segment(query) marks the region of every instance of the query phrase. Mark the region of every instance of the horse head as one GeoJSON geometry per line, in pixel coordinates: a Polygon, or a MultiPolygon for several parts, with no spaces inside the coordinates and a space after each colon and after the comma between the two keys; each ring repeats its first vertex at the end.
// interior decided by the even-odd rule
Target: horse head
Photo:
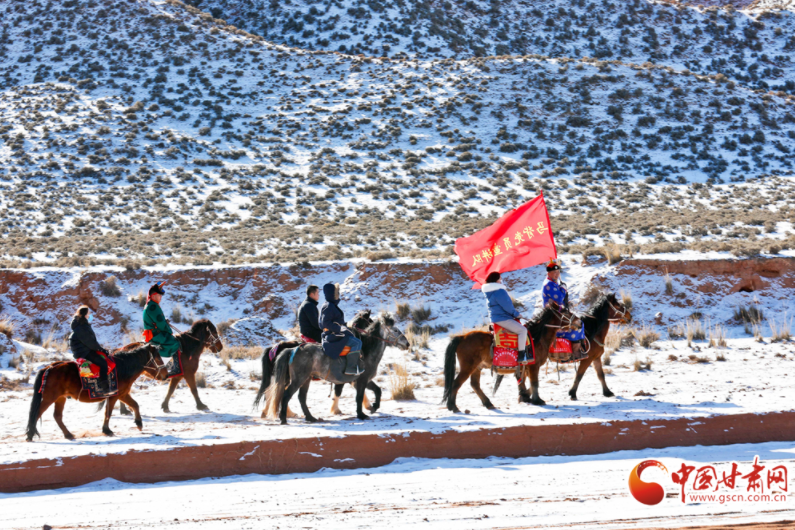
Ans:
{"type": "Polygon", "coordinates": [[[362,310],[356,313],[353,319],[348,322],[348,327],[355,329],[365,329],[369,327],[373,322],[370,309],[365,309],[367,310],[362,310]]]}
{"type": "Polygon", "coordinates": [[[151,343],[146,345],[146,347],[149,358],[144,366],[144,372],[150,377],[157,380],[166,380],[168,373],[162,358],[159,352],[159,346],[151,343]]]}
{"type": "Polygon", "coordinates": [[[403,333],[396,327],[394,318],[388,313],[384,313],[379,316],[379,320],[381,323],[380,329],[381,337],[384,341],[404,351],[410,350],[410,343],[403,333]]]}
{"type": "Polygon", "coordinates": [[[571,312],[568,308],[552,300],[548,302],[547,308],[553,312],[553,318],[550,324],[553,327],[560,327],[561,331],[567,331],[581,328],[582,323],[579,317],[571,312]]]}
{"type": "Polygon", "coordinates": [[[614,293],[610,293],[607,297],[607,301],[609,306],[608,313],[608,318],[611,322],[615,322],[625,325],[631,323],[632,319],[631,313],[624,303],[619,301],[614,293]]]}
{"type": "Polygon", "coordinates": [[[209,349],[213,353],[217,354],[223,350],[223,344],[220,339],[218,332],[214,324],[208,319],[203,320],[204,328],[203,326],[204,332],[203,346],[209,349]]]}

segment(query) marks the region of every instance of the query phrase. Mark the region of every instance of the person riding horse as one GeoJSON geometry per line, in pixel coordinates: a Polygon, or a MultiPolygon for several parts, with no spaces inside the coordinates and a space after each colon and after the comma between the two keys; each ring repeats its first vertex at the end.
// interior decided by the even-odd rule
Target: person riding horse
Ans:
{"type": "Polygon", "coordinates": [[[347,356],[344,374],[349,375],[359,375],[358,363],[361,353],[362,341],[353,334],[346,326],[344,314],[338,305],[340,300],[339,285],[330,283],[323,286],[323,291],[326,301],[321,309],[319,320],[319,326],[323,330],[321,338],[324,353],[332,359],[336,359],[343,355],[347,356]],[[345,351],[346,346],[349,347],[349,351],[345,351]]]}
{"type": "Polygon", "coordinates": [[[320,295],[319,288],[315,285],[309,285],[306,291],[307,296],[299,308],[298,315],[298,319],[300,334],[300,338],[303,342],[314,343],[320,343],[322,339],[322,329],[319,325],[318,301],[320,295]]]}
{"type": "Polygon", "coordinates": [[[160,346],[159,352],[161,357],[169,358],[177,354],[177,362],[180,351],[180,342],[174,337],[172,329],[166,319],[160,305],[162,297],[165,293],[163,286],[166,282],[158,282],[150,287],[147,302],[143,312],[144,336],[146,342],[150,342],[160,346]]]}
{"type": "Polygon", "coordinates": [[[98,389],[103,392],[109,392],[108,365],[105,358],[97,352],[101,352],[106,355],[110,355],[110,352],[99,344],[91,325],[93,317],[88,306],[84,305],[78,308],[70,325],[71,331],[69,338],[70,349],[75,359],[85,359],[98,366],[100,372],[98,383],[98,389]]]}
{"type": "MultiPolygon", "coordinates": [[[[554,260],[550,260],[546,267],[547,277],[544,283],[542,291],[542,296],[544,307],[551,301],[553,301],[569,310],[569,297],[566,284],[560,281],[561,270],[562,268],[559,263],[554,260]]],[[[571,341],[572,345],[572,355],[571,360],[580,360],[588,355],[582,351],[582,341],[585,339],[584,328],[558,332],[556,336],[571,341]]]]}
{"type": "Polygon", "coordinates": [[[527,338],[528,332],[526,327],[515,319],[522,318],[521,313],[515,309],[512,299],[501,282],[501,276],[499,272],[491,272],[487,277],[481,289],[487,299],[490,321],[499,326],[518,336],[518,364],[524,365],[531,361],[527,354],[527,338]]]}

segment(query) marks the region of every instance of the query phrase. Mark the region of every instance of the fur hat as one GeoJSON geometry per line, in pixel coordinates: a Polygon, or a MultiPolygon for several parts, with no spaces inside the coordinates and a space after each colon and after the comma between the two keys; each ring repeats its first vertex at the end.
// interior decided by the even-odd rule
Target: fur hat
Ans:
{"type": "Polygon", "coordinates": [[[552,259],[550,259],[550,260],[546,266],[546,271],[549,272],[562,269],[561,265],[556,260],[552,259]]]}
{"type": "Polygon", "coordinates": [[[157,282],[151,286],[148,293],[150,297],[153,293],[157,293],[161,295],[165,295],[165,291],[162,286],[165,282],[157,282]]]}

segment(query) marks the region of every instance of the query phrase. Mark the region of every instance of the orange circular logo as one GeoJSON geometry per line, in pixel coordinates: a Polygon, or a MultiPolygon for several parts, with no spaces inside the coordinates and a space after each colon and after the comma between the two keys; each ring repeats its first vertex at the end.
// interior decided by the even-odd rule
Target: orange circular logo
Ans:
{"type": "Polygon", "coordinates": [[[628,484],[630,492],[635,499],[640,502],[647,505],[655,505],[660,503],[665,496],[665,492],[662,486],[654,482],[645,482],[640,479],[642,471],[649,467],[657,467],[662,470],[667,474],[668,470],[661,462],[654,460],[647,460],[641,462],[633,468],[630,474],[628,484]]]}

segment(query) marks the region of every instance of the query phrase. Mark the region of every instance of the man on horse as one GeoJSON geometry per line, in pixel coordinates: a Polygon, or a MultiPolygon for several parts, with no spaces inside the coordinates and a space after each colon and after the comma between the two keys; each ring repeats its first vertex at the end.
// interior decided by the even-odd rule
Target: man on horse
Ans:
{"type": "Polygon", "coordinates": [[[527,340],[528,332],[526,327],[516,320],[523,316],[515,308],[512,299],[501,282],[501,276],[499,272],[491,272],[487,277],[481,289],[487,299],[490,321],[518,336],[518,356],[517,360],[519,364],[527,364],[531,360],[527,354],[527,340]]]}
{"type": "Polygon", "coordinates": [[[150,287],[146,305],[143,312],[144,335],[145,341],[160,345],[160,350],[159,352],[161,357],[169,358],[173,355],[179,355],[180,345],[179,341],[174,337],[172,329],[166,319],[160,305],[162,297],[165,293],[163,286],[166,282],[158,282],[150,287]]]}
{"type": "Polygon", "coordinates": [[[355,336],[346,326],[343,312],[338,305],[340,300],[339,285],[330,283],[323,286],[323,291],[326,301],[321,309],[319,320],[319,327],[323,330],[321,335],[323,352],[334,360],[342,356],[347,356],[346,362],[345,375],[359,375],[358,362],[361,355],[362,341],[355,336]]]}
{"type": "MultiPolygon", "coordinates": [[[[542,291],[543,303],[546,307],[551,300],[569,310],[569,297],[566,284],[560,281],[561,270],[562,268],[559,263],[554,260],[550,260],[546,267],[547,277],[544,283],[542,291]]],[[[556,336],[571,341],[572,347],[572,356],[571,360],[580,360],[586,356],[582,350],[582,342],[585,337],[583,326],[580,329],[560,332],[556,336]]]]}
{"type": "Polygon", "coordinates": [[[108,365],[105,358],[102,354],[110,356],[110,352],[99,344],[91,325],[94,316],[90,314],[90,308],[84,305],[79,308],[74,316],[70,326],[71,330],[69,337],[69,342],[70,348],[75,359],[85,359],[96,365],[99,369],[99,377],[97,382],[98,388],[101,392],[109,392],[108,365]]]}
{"type": "Polygon", "coordinates": [[[318,286],[313,285],[309,285],[306,290],[307,296],[301,305],[298,312],[298,319],[301,338],[302,342],[315,343],[320,343],[322,339],[322,330],[319,324],[318,302],[320,294],[318,286]]]}

